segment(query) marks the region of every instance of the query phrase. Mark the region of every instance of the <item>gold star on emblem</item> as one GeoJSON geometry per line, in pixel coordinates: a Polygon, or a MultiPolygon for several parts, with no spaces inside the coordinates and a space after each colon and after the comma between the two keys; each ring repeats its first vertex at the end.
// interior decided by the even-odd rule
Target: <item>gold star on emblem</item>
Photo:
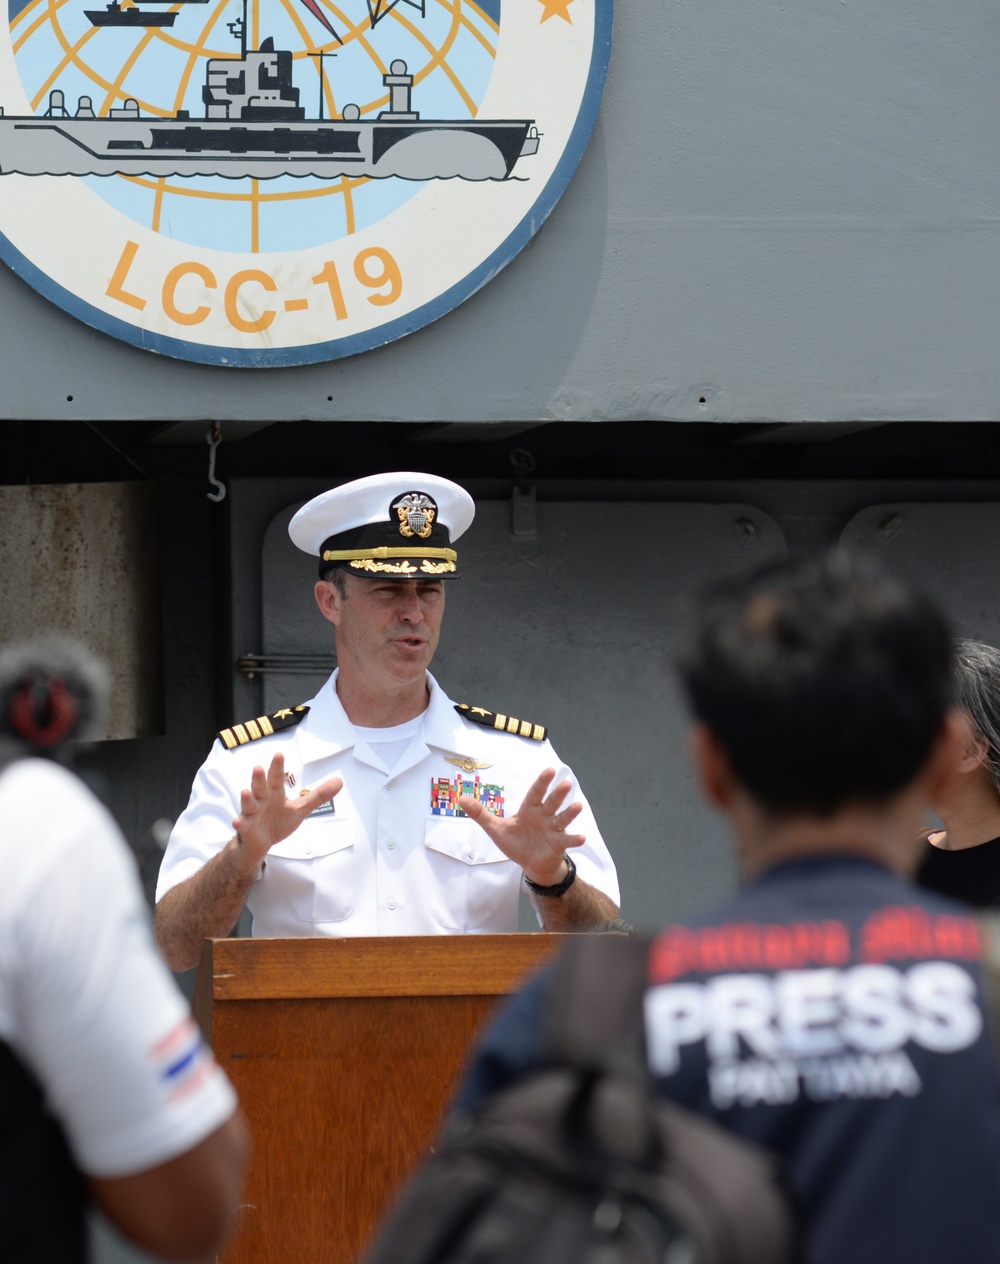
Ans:
{"type": "Polygon", "coordinates": [[[287,718],[292,715],[292,711],[288,708],[284,708],[276,712],[274,718],[287,718]]]}
{"type": "Polygon", "coordinates": [[[473,714],[479,714],[485,716],[491,714],[487,709],[480,707],[472,707],[470,709],[473,714]]]}
{"type": "Polygon", "coordinates": [[[445,756],[447,762],[459,768],[466,773],[470,773],[475,771],[492,767],[492,763],[478,761],[470,757],[453,757],[445,756]]]}
{"type": "Polygon", "coordinates": [[[574,0],[539,0],[543,7],[544,11],[540,19],[540,24],[546,22],[550,17],[558,16],[571,25],[572,19],[569,13],[569,6],[574,0]]]}

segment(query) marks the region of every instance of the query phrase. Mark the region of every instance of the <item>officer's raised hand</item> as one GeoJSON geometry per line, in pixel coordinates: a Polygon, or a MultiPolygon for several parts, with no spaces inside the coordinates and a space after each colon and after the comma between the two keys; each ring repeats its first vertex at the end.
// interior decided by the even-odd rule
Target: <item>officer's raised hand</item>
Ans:
{"type": "Polygon", "coordinates": [[[204,938],[224,937],[232,931],[269,849],[289,836],[311,812],[331,800],[344,784],[336,776],[298,798],[290,799],[286,792],[283,754],[276,753],[267,771],[258,765],[253,770],[250,788],[241,791],[241,814],[231,822],[236,833],[222,850],[193,875],[166,893],[156,906],[157,939],[165,959],[174,971],[182,971],[197,966],[204,938]]]}
{"type": "Polygon", "coordinates": [[[286,790],[283,753],[278,752],[274,756],[267,771],[261,766],[254,766],[250,788],[241,791],[241,814],[232,821],[237,843],[243,849],[248,862],[259,864],[271,847],[287,838],[311,813],[332,799],[344,785],[341,778],[333,777],[297,798],[289,798],[286,790]]]}
{"type": "Polygon", "coordinates": [[[563,806],[573,786],[567,779],[552,787],[556,771],[549,767],[532,783],[515,816],[498,817],[489,812],[485,804],[468,795],[460,796],[459,803],[463,811],[480,826],[503,853],[520,866],[531,890],[537,898],[537,905],[545,930],[581,929],[617,918],[620,910],[607,896],[577,877],[575,865],[567,854],[568,849],[579,847],[585,842],[585,835],[565,832],[584,808],[579,801],[563,806]]]}
{"type": "Polygon", "coordinates": [[[557,884],[566,874],[565,852],[567,848],[581,846],[585,840],[585,835],[568,835],[566,829],[582,810],[582,803],[572,803],[563,810],[563,805],[572,788],[570,780],[561,782],[545,797],[555,776],[555,769],[544,769],[532,784],[516,814],[510,817],[498,817],[489,812],[486,805],[467,795],[461,796],[459,802],[463,811],[480,825],[500,850],[520,866],[529,880],[541,886],[557,884]]]}

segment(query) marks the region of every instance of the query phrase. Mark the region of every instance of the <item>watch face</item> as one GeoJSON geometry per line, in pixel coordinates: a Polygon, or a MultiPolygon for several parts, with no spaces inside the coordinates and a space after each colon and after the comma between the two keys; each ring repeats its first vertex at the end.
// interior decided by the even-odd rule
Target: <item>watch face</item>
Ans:
{"type": "Polygon", "coordinates": [[[596,119],[610,54],[612,0],[89,0],[9,0],[10,23],[0,33],[0,256],[33,287],[71,314],[104,332],[149,350],[197,362],[248,367],[285,366],[335,359],[381,345],[436,320],[483,286],[529,242],[573,176],[596,119]]]}

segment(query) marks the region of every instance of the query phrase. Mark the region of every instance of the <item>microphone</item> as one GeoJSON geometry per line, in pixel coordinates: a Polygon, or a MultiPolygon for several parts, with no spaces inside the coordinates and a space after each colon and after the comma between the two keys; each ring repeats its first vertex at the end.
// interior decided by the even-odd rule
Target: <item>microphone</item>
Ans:
{"type": "Polygon", "coordinates": [[[24,642],[11,644],[0,650],[0,739],[11,754],[38,754],[58,757],[58,751],[66,742],[92,739],[100,733],[106,715],[110,690],[110,674],[106,664],[75,638],[59,633],[48,633],[24,642]]]}

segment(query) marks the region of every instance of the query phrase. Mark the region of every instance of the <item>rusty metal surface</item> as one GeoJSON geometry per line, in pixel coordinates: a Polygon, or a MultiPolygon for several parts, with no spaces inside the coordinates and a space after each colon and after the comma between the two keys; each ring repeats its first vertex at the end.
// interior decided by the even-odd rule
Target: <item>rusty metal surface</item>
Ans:
{"type": "Polygon", "coordinates": [[[113,483],[0,487],[0,642],[18,641],[53,629],[74,635],[109,663],[112,677],[112,695],[103,740],[155,735],[163,731],[163,698],[156,492],[151,482],[113,483]]]}

